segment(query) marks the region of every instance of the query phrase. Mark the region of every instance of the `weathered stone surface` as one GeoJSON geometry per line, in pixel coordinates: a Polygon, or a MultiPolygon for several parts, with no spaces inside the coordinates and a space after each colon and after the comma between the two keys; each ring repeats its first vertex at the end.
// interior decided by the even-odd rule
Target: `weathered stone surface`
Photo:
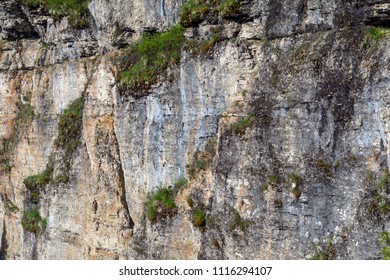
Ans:
{"type": "Polygon", "coordinates": [[[116,61],[119,49],[136,40],[144,32],[163,29],[177,22],[182,1],[110,1],[94,0],[89,3],[89,26],[82,31],[70,27],[66,17],[56,21],[43,11],[21,7],[14,1],[2,1],[0,7],[1,39],[0,52],[0,259],[305,259],[320,253],[336,259],[379,259],[378,231],[390,230],[389,213],[379,209],[375,191],[389,164],[390,119],[389,36],[374,39],[367,36],[367,25],[387,25],[388,1],[242,1],[241,16],[216,20],[214,26],[205,21],[185,32],[190,37],[208,40],[218,26],[220,40],[207,53],[195,53],[187,47],[183,49],[180,64],[168,70],[147,93],[136,97],[123,94],[118,90],[116,61]],[[59,134],[58,117],[72,102],[80,97],[84,99],[81,139],[70,159],[69,180],[60,177],[65,154],[55,143],[59,134]],[[162,186],[172,186],[183,177],[188,179],[186,186],[174,191],[177,210],[174,215],[161,216],[152,224],[145,216],[145,204],[149,194],[162,186]],[[23,181],[26,177],[43,172],[54,158],[54,178],[39,190],[39,203],[35,205],[23,181]],[[46,229],[36,235],[23,229],[21,222],[25,212],[36,207],[46,220],[46,229]],[[195,226],[195,210],[204,213],[204,221],[195,226]],[[33,114],[22,115],[23,108],[32,108],[33,114]],[[25,28],[19,30],[16,23],[24,23],[25,28]]]}

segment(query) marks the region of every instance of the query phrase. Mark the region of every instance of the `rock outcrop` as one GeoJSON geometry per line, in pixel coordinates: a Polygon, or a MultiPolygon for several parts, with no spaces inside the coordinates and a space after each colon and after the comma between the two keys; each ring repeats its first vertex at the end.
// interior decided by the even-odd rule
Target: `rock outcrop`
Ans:
{"type": "Polygon", "coordinates": [[[239,3],[239,10],[201,17],[186,27],[186,42],[181,51],[180,63],[171,66],[141,94],[134,95],[121,89],[119,79],[122,69],[118,66],[123,50],[146,34],[164,31],[179,22],[183,1],[161,0],[90,0],[84,26],[72,26],[67,16],[57,17],[44,7],[23,5],[23,1],[4,0],[0,5],[0,259],[376,259],[381,258],[378,233],[390,230],[390,191],[389,187],[390,143],[390,29],[390,1],[246,0],[229,2],[239,3]],[[164,203],[152,194],[169,186],[175,205],[168,211],[164,203]],[[26,216],[34,210],[39,211],[40,217],[26,216]],[[151,220],[149,210],[156,212],[151,220]]]}

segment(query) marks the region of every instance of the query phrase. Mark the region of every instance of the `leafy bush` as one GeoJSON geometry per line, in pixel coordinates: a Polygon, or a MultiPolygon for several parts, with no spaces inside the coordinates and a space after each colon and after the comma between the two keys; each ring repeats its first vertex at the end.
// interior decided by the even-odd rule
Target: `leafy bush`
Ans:
{"type": "Polygon", "coordinates": [[[22,221],[22,225],[24,229],[32,233],[39,233],[45,230],[46,226],[46,218],[42,218],[37,210],[32,210],[24,214],[22,221]]]}
{"type": "Polygon", "coordinates": [[[166,32],[163,33],[149,34],[144,35],[140,41],[133,44],[119,57],[120,68],[122,70],[119,76],[119,82],[120,88],[124,91],[129,90],[134,92],[137,91],[144,91],[150,88],[150,86],[156,82],[159,76],[167,70],[167,68],[179,62],[181,55],[181,49],[185,41],[184,33],[185,29],[180,24],[172,27],[166,32]]]}
{"type": "Polygon", "coordinates": [[[336,256],[336,250],[333,244],[333,236],[329,236],[326,242],[326,243],[321,244],[317,244],[313,243],[312,245],[312,249],[314,253],[310,259],[313,260],[334,260],[336,256]]]}
{"type": "Polygon", "coordinates": [[[86,27],[87,23],[86,18],[88,11],[88,4],[89,0],[19,0],[20,3],[26,6],[31,8],[35,8],[40,6],[46,8],[51,16],[56,19],[59,19],[63,17],[68,17],[71,25],[75,27],[81,28],[86,27]]]}
{"type": "Polygon", "coordinates": [[[154,222],[156,221],[158,217],[162,218],[168,216],[170,216],[176,213],[177,209],[173,195],[173,191],[171,187],[165,187],[150,195],[147,202],[145,204],[146,211],[146,215],[149,221],[154,222]]]}

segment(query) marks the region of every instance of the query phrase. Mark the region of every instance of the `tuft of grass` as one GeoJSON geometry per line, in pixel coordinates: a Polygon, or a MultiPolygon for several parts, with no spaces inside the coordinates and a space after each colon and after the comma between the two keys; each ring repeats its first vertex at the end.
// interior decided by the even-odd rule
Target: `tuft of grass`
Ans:
{"type": "Polygon", "coordinates": [[[189,207],[192,208],[194,207],[194,201],[191,197],[187,197],[187,200],[186,200],[189,207]]]}
{"type": "Polygon", "coordinates": [[[173,191],[171,187],[164,187],[149,196],[148,200],[145,204],[146,212],[146,216],[150,222],[156,222],[158,218],[162,218],[173,215],[177,211],[177,207],[174,198],[173,191]]]}
{"type": "Polygon", "coordinates": [[[378,235],[378,244],[382,246],[381,253],[383,260],[390,260],[390,232],[385,232],[379,232],[378,235]]]}
{"type": "Polygon", "coordinates": [[[44,231],[46,227],[46,218],[42,218],[38,210],[34,209],[35,210],[31,210],[26,213],[25,214],[22,220],[22,225],[25,230],[30,232],[33,233],[40,233],[44,231]]]}
{"type": "Polygon", "coordinates": [[[180,23],[185,27],[197,26],[200,23],[205,20],[214,20],[219,17],[222,18],[231,18],[241,13],[240,8],[241,7],[240,0],[190,0],[185,4],[183,5],[181,10],[180,17],[180,23]]]}
{"type": "Polygon", "coordinates": [[[176,189],[180,189],[187,185],[188,181],[186,178],[181,178],[179,179],[175,182],[174,187],[176,189]]]}
{"type": "Polygon", "coordinates": [[[252,113],[245,117],[241,117],[237,122],[233,124],[233,129],[235,133],[241,135],[245,134],[246,129],[254,124],[255,119],[256,121],[256,116],[252,113]]]}
{"type": "Polygon", "coordinates": [[[206,224],[206,214],[203,209],[199,208],[197,208],[193,210],[192,214],[193,218],[193,222],[194,226],[199,228],[205,226],[206,224]]]}
{"type": "Polygon", "coordinates": [[[239,229],[242,231],[243,231],[250,225],[254,224],[254,222],[248,219],[243,219],[238,212],[238,211],[233,208],[231,210],[233,213],[233,219],[230,221],[229,226],[230,231],[233,231],[238,228],[239,229]]]}
{"type": "Polygon", "coordinates": [[[130,91],[135,92],[148,90],[169,67],[176,64],[180,61],[181,53],[181,49],[185,41],[185,37],[184,34],[185,28],[179,25],[174,25],[166,32],[162,33],[148,34],[144,35],[140,41],[133,44],[122,53],[118,59],[121,72],[119,75],[119,86],[122,91],[130,91]]]}
{"type": "Polygon", "coordinates": [[[370,52],[375,52],[378,48],[380,42],[390,35],[390,28],[386,27],[372,27],[366,30],[364,40],[361,42],[360,47],[362,49],[369,49],[370,52]]]}
{"type": "Polygon", "coordinates": [[[296,199],[299,199],[302,193],[301,189],[300,188],[300,184],[301,186],[302,179],[298,174],[294,173],[290,173],[288,177],[290,182],[290,183],[294,184],[294,186],[292,190],[292,192],[296,199]]]}
{"type": "Polygon", "coordinates": [[[313,243],[312,245],[312,249],[314,253],[310,259],[313,260],[334,260],[336,256],[336,250],[333,244],[333,236],[329,236],[325,244],[317,244],[313,243]]]}
{"type": "Polygon", "coordinates": [[[389,189],[389,169],[387,166],[384,171],[383,175],[377,183],[376,185],[376,189],[374,191],[374,196],[375,202],[376,203],[371,206],[372,207],[371,212],[375,210],[375,209],[378,210],[384,214],[387,214],[390,210],[390,205],[388,197],[389,189]]]}
{"type": "Polygon", "coordinates": [[[80,145],[81,144],[80,137],[81,139],[84,98],[79,98],[72,102],[63,112],[58,119],[58,129],[59,133],[55,141],[55,147],[63,151],[63,160],[64,176],[67,176],[69,171],[71,167],[71,159],[73,155],[80,145]]]}
{"type": "Polygon", "coordinates": [[[28,103],[24,103],[26,104],[22,104],[18,111],[15,119],[18,126],[23,125],[29,125],[33,120],[35,115],[34,110],[34,108],[28,103]]]}
{"type": "Polygon", "coordinates": [[[193,160],[191,164],[186,165],[187,170],[190,176],[190,178],[194,178],[196,174],[197,173],[202,170],[205,170],[211,166],[213,159],[216,154],[216,146],[217,144],[215,140],[211,139],[209,139],[206,144],[204,149],[201,151],[197,151],[195,152],[193,160]]]}
{"type": "Polygon", "coordinates": [[[87,26],[87,22],[86,18],[88,13],[88,4],[89,0],[18,0],[21,4],[26,6],[30,8],[34,8],[41,7],[45,8],[52,17],[57,20],[67,16],[70,24],[74,27],[79,28],[84,28],[87,26]]]}
{"type": "Polygon", "coordinates": [[[53,174],[54,168],[54,164],[52,158],[49,158],[49,161],[46,165],[46,166],[45,170],[40,173],[36,175],[28,176],[30,177],[25,178],[23,182],[27,189],[31,191],[33,191],[39,188],[43,187],[51,182],[53,174]]]}

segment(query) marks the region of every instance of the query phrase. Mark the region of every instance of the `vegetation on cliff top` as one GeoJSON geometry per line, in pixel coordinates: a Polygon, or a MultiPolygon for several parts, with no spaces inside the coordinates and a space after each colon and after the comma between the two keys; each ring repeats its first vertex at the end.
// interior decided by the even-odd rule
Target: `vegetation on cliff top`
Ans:
{"type": "Polygon", "coordinates": [[[56,19],[59,19],[63,17],[68,17],[71,25],[75,27],[80,28],[86,27],[87,23],[86,18],[88,11],[88,4],[89,0],[17,0],[22,4],[28,7],[32,8],[41,7],[46,8],[51,16],[56,19]]]}
{"type": "Polygon", "coordinates": [[[205,20],[209,18],[214,19],[220,16],[223,18],[227,18],[235,16],[240,14],[240,0],[190,0],[185,4],[183,5],[180,16],[180,22],[184,27],[194,26],[205,20]]]}
{"type": "Polygon", "coordinates": [[[136,42],[127,48],[121,56],[119,56],[119,62],[121,70],[121,74],[119,76],[119,82],[120,88],[124,91],[128,90],[133,91],[141,91],[149,89],[151,85],[157,81],[158,77],[162,74],[171,66],[178,63],[180,60],[182,47],[185,41],[184,33],[185,29],[181,25],[171,26],[169,30],[163,33],[145,34],[140,41],[136,42]]]}

